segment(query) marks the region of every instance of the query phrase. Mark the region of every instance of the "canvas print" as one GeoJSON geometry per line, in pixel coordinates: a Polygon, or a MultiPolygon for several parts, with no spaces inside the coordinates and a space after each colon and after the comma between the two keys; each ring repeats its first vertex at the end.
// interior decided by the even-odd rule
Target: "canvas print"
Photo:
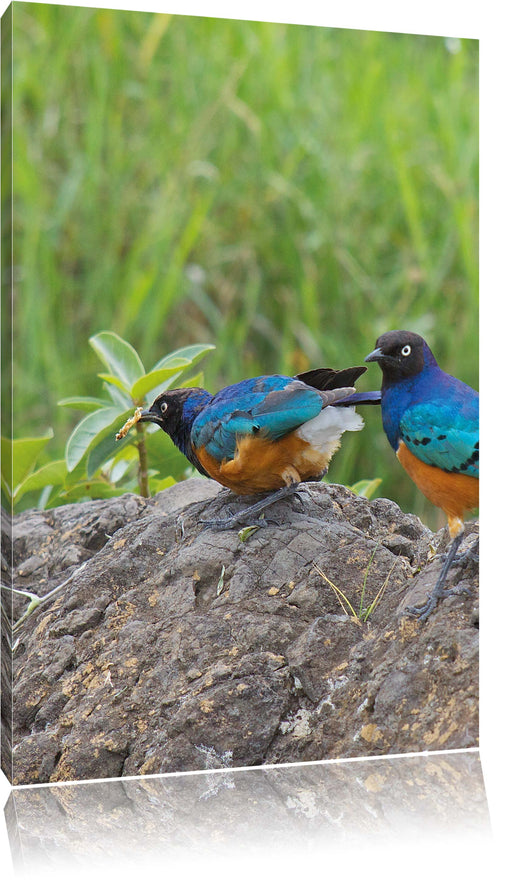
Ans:
{"type": "Polygon", "coordinates": [[[478,40],[14,2],[2,18],[2,770],[15,786],[473,748],[478,742],[478,40]]]}

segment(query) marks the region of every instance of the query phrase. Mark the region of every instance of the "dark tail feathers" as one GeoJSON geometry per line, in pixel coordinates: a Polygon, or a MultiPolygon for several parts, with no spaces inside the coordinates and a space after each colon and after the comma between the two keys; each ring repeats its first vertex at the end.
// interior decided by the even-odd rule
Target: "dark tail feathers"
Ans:
{"type": "MultiPolygon", "coordinates": [[[[339,370],[328,368],[318,368],[296,375],[297,379],[318,390],[328,390],[354,386],[356,381],[367,369],[363,365],[339,370]]],[[[343,405],[381,404],[381,391],[371,391],[369,392],[356,392],[336,404],[343,405]]]]}
{"type": "Polygon", "coordinates": [[[354,386],[356,380],[368,369],[364,366],[359,366],[338,370],[327,368],[318,368],[296,375],[298,379],[312,387],[319,390],[328,390],[354,386]]]}
{"type": "Polygon", "coordinates": [[[367,392],[357,392],[340,401],[338,404],[343,406],[354,405],[363,405],[367,404],[378,405],[381,403],[381,391],[369,391],[367,392]]]}

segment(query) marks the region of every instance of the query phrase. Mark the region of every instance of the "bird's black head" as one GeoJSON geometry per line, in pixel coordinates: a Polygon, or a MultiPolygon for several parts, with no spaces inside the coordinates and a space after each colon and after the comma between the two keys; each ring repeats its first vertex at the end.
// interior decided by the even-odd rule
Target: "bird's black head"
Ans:
{"type": "Polygon", "coordinates": [[[173,390],[167,390],[156,397],[149,409],[143,411],[140,418],[141,422],[150,422],[154,423],[164,430],[179,447],[183,449],[180,443],[189,432],[193,421],[198,412],[211,397],[205,390],[198,388],[181,388],[173,390]]]}
{"type": "Polygon", "coordinates": [[[370,362],[374,361],[378,362],[382,370],[384,383],[393,383],[413,376],[420,373],[426,365],[437,365],[436,361],[428,346],[422,337],[415,333],[403,330],[395,330],[384,333],[376,340],[376,348],[366,356],[365,361],[370,362]]]}

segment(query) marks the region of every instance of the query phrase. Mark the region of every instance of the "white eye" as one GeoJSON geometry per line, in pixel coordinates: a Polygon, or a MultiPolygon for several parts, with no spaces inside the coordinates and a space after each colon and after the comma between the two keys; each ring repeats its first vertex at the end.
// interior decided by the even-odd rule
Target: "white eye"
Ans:
{"type": "Polygon", "coordinates": [[[168,403],[164,401],[160,405],[160,409],[162,414],[166,412],[168,408],[168,403]]]}
{"type": "Polygon", "coordinates": [[[407,345],[404,346],[401,351],[402,356],[407,357],[411,352],[411,346],[407,344],[407,345]]]}

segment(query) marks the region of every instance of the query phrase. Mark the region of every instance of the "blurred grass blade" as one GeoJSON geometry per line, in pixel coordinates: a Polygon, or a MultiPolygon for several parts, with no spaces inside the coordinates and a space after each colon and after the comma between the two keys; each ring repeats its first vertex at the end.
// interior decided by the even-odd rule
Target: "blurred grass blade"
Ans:
{"type": "Polygon", "coordinates": [[[382,478],[376,478],[374,479],[365,479],[361,480],[349,487],[351,491],[359,496],[370,499],[382,482],[382,478]]]}

